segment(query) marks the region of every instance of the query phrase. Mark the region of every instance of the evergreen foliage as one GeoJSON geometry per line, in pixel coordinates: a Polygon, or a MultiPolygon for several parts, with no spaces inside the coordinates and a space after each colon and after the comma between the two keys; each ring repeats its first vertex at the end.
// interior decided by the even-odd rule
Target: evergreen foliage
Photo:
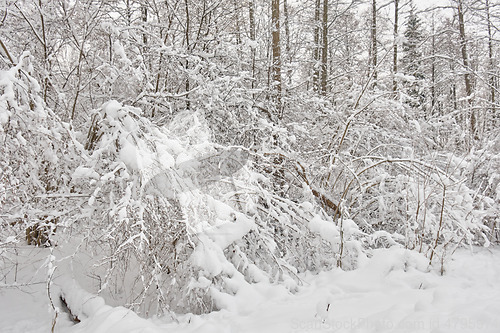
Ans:
{"type": "Polygon", "coordinates": [[[411,5],[410,12],[406,19],[404,35],[405,39],[403,43],[403,56],[401,60],[403,64],[403,73],[410,78],[406,86],[409,98],[409,103],[412,108],[421,108],[425,102],[426,96],[426,87],[425,76],[422,57],[423,57],[422,49],[422,45],[425,37],[422,28],[422,23],[416,12],[416,7],[412,2],[411,5]]]}

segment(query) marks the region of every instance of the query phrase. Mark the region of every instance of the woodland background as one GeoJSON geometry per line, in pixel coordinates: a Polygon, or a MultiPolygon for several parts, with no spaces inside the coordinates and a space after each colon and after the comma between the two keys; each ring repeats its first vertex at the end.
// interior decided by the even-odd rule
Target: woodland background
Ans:
{"type": "MultiPolygon", "coordinates": [[[[499,240],[500,192],[500,116],[498,103],[500,2],[489,0],[452,0],[431,9],[411,1],[321,0],[178,0],[40,1],[7,0],[0,12],[0,234],[1,282],[5,285],[18,283],[16,254],[22,245],[72,248],[68,256],[80,264],[88,280],[92,290],[114,304],[124,305],[144,315],[187,312],[204,313],[228,306],[228,297],[244,286],[263,281],[285,285],[292,293],[301,282],[300,274],[334,268],[355,269],[360,258],[370,256],[371,249],[396,245],[426,254],[429,266],[445,273],[445,262],[460,245],[488,245],[499,240]]],[[[53,265],[48,265],[48,281],[54,276],[53,265]]],[[[49,264],[59,260],[51,254],[49,264]]]]}

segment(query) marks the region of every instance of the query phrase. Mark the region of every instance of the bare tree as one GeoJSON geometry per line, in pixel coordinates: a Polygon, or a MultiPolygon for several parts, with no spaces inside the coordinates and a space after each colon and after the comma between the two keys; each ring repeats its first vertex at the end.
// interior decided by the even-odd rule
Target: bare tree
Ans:
{"type": "Polygon", "coordinates": [[[315,3],[314,29],[314,41],[313,64],[313,88],[319,91],[319,85],[320,69],[319,65],[320,59],[320,49],[321,51],[320,44],[320,12],[321,0],[316,0],[315,3]]]}
{"type": "Polygon", "coordinates": [[[281,96],[282,92],[281,77],[281,56],[280,33],[280,0],[272,0],[272,64],[271,68],[272,76],[272,92],[273,98],[276,108],[278,111],[278,118],[282,118],[282,103],[281,96]]]}
{"type": "Polygon", "coordinates": [[[496,117],[496,91],[497,87],[496,80],[494,73],[495,67],[495,59],[493,53],[493,39],[492,26],[491,15],[490,4],[489,0],[485,0],[485,8],[487,21],[488,41],[488,67],[489,77],[488,81],[490,86],[490,96],[489,96],[492,127],[493,128],[495,127],[496,117]]]}
{"type": "Polygon", "coordinates": [[[290,63],[292,62],[291,48],[290,43],[290,22],[289,7],[287,1],[288,0],[283,0],[283,13],[284,17],[285,41],[285,45],[286,63],[288,64],[288,68],[286,73],[287,77],[287,81],[289,85],[291,85],[292,75],[291,76],[292,71],[290,67],[290,63]]]}
{"type": "Polygon", "coordinates": [[[322,94],[326,94],[327,90],[328,60],[328,0],[323,0],[322,26],[322,43],[321,66],[321,90],[322,94]]]}
{"type": "Polygon", "coordinates": [[[431,62],[431,112],[433,112],[436,107],[437,102],[436,85],[436,39],[435,18],[433,14],[432,18],[431,27],[431,57],[432,55],[431,62]]]}
{"type": "Polygon", "coordinates": [[[460,46],[462,58],[464,69],[464,75],[465,91],[467,100],[467,104],[470,110],[470,131],[473,136],[477,136],[477,131],[476,116],[474,111],[472,108],[472,86],[470,70],[470,64],[467,51],[467,41],[465,31],[464,15],[463,0],[457,0],[457,9],[459,28],[460,42],[460,46]]]}
{"type": "Polygon", "coordinates": [[[372,11],[371,34],[371,47],[370,64],[371,74],[373,78],[374,82],[374,87],[376,86],[377,76],[377,68],[378,64],[377,55],[377,7],[376,0],[372,0],[372,11]]]}
{"type": "MultiPolygon", "coordinates": [[[[250,0],[248,4],[249,16],[249,30],[250,38],[254,43],[256,40],[256,35],[255,12],[255,0],[250,0]]],[[[252,47],[251,52],[251,66],[252,78],[251,85],[252,91],[255,87],[256,64],[256,52],[254,47],[252,47]]]]}
{"type": "Polygon", "coordinates": [[[393,55],[393,86],[392,88],[394,93],[398,92],[397,91],[397,85],[396,76],[398,69],[398,24],[399,4],[399,0],[394,0],[394,25],[393,32],[394,36],[393,55]]]}

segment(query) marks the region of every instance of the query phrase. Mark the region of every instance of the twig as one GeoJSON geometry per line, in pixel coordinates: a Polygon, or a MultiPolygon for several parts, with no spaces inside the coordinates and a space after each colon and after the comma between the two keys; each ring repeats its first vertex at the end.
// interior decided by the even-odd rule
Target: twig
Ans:
{"type": "Polygon", "coordinates": [[[7,48],[1,39],[0,40],[0,45],[4,51],[9,60],[14,67],[16,65],[13,60],[7,48]]]}
{"type": "Polygon", "coordinates": [[[443,185],[442,203],[441,208],[440,216],[439,227],[437,231],[435,243],[434,247],[432,249],[429,261],[429,267],[432,263],[432,259],[438,245],[440,234],[441,228],[442,230],[443,217],[444,213],[444,209],[446,194],[446,185],[443,185]]]}
{"type": "Polygon", "coordinates": [[[28,19],[24,13],[18,6],[15,2],[14,5],[19,11],[23,17],[24,19],[28,24],[33,32],[35,36],[42,45],[44,45],[44,42],[40,36],[35,29],[33,25],[29,19],[28,19]]]}
{"type": "MultiPolygon", "coordinates": [[[[50,289],[50,287],[52,283],[52,278],[57,266],[56,266],[51,273],[47,282],[47,292],[50,303],[51,306],[55,313],[54,320],[53,318],[51,332],[54,333],[55,328],[58,315],[58,310],[55,306],[52,299],[50,289]]],[[[52,257],[52,252],[51,255],[52,257]]]]}

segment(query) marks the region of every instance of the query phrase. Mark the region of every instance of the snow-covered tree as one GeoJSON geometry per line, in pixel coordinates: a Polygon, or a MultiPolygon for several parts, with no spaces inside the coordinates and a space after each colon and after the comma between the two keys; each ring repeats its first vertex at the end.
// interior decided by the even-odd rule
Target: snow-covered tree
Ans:
{"type": "Polygon", "coordinates": [[[402,71],[408,78],[408,82],[405,86],[409,97],[409,103],[411,107],[418,108],[422,107],[425,102],[426,96],[426,88],[423,64],[422,44],[425,38],[421,21],[416,12],[416,7],[412,4],[411,5],[410,11],[405,23],[405,30],[404,35],[405,39],[403,43],[403,55],[401,59],[402,65],[402,71]]]}

